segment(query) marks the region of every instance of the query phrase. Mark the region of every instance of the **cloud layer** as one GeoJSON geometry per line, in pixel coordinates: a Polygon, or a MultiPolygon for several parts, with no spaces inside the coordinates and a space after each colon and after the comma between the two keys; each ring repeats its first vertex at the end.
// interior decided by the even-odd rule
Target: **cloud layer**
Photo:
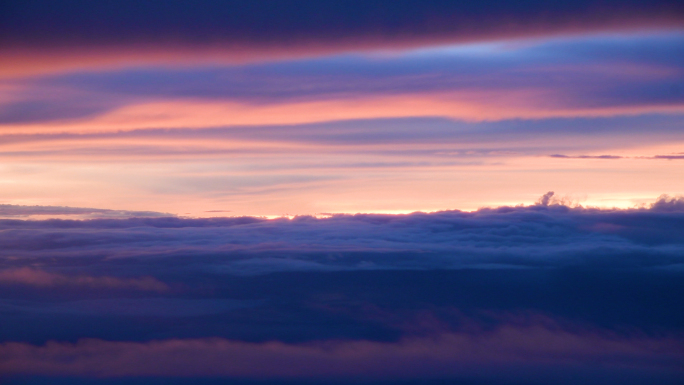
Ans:
{"type": "Polygon", "coordinates": [[[249,217],[189,219],[180,217],[74,220],[0,220],[0,311],[4,323],[0,333],[0,373],[20,383],[21,379],[86,378],[216,378],[279,381],[290,380],[387,381],[401,379],[468,379],[498,384],[517,379],[531,383],[603,380],[623,383],[653,381],[676,383],[681,377],[684,312],[680,306],[684,268],[684,199],[665,195],[646,208],[614,210],[564,206],[565,201],[549,191],[533,206],[487,208],[472,212],[449,211],[400,215],[361,214],[270,219],[249,217]]]}
{"type": "Polygon", "coordinates": [[[268,220],[248,217],[203,219],[161,218],[135,218],[119,220],[92,220],[0,221],[2,249],[0,256],[8,257],[37,258],[62,255],[100,260],[114,258],[137,258],[142,255],[159,258],[192,256],[193,260],[217,264],[214,268],[236,273],[256,274],[282,270],[323,270],[419,268],[423,269],[475,267],[500,264],[523,267],[556,267],[588,264],[633,267],[679,265],[682,242],[679,236],[682,206],[681,198],[661,197],[650,209],[606,210],[587,208],[570,208],[554,203],[552,194],[536,206],[486,209],[475,212],[444,211],[430,214],[418,213],[397,216],[372,214],[338,215],[322,219],[306,216],[289,219],[268,220]],[[644,255],[636,259],[619,257],[619,255],[644,255]]]}

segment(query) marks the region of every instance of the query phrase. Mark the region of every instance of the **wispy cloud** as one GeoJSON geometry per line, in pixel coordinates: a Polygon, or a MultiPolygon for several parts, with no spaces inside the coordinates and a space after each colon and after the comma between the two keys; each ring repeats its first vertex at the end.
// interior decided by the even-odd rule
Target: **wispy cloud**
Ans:
{"type": "Polygon", "coordinates": [[[66,217],[76,219],[115,218],[148,217],[171,217],[175,215],[171,214],[148,211],[138,211],[116,210],[57,206],[36,206],[14,205],[0,204],[0,218],[18,218],[23,219],[27,218],[66,217]]]}
{"type": "Polygon", "coordinates": [[[629,156],[607,155],[571,155],[557,154],[553,154],[548,156],[553,158],[572,159],[605,159],[609,160],[620,159],[650,159],[657,160],[661,159],[668,160],[679,160],[684,159],[684,155],[679,155],[675,154],[669,155],[638,156],[629,156]]]}
{"type": "Polygon", "coordinates": [[[152,277],[128,278],[120,278],[108,276],[67,275],[45,271],[28,267],[20,267],[22,268],[6,269],[0,270],[0,285],[24,285],[42,288],[65,287],[78,287],[112,289],[127,289],[158,292],[164,292],[169,290],[169,287],[165,284],[152,277]]]}

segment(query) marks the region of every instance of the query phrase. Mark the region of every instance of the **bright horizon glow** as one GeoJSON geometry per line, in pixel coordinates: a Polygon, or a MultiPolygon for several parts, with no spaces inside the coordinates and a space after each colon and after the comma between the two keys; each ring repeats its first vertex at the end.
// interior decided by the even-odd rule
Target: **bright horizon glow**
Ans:
{"type": "MultiPolygon", "coordinates": [[[[322,219],[332,218],[336,215],[354,215],[358,214],[381,215],[407,215],[417,213],[429,214],[448,211],[475,212],[485,209],[494,209],[502,207],[531,207],[537,205],[539,198],[528,202],[499,202],[474,208],[454,208],[401,210],[354,211],[298,214],[232,215],[229,210],[210,210],[193,213],[168,213],[182,218],[223,218],[246,217],[264,218],[268,220],[285,219],[291,220],[297,217],[306,216],[322,219]]],[[[619,198],[611,197],[592,199],[586,196],[579,197],[570,195],[554,194],[552,205],[566,206],[572,208],[579,208],[605,210],[622,210],[646,208],[651,204],[655,203],[660,196],[636,198],[632,197],[619,198]]],[[[114,214],[105,213],[79,214],[46,214],[4,215],[0,209],[0,219],[16,219],[36,221],[51,219],[76,220],[82,220],[108,218],[115,218],[114,214]]],[[[35,205],[30,202],[11,203],[21,208],[34,206],[52,208],[80,209],[79,207],[61,206],[51,206],[35,205]]],[[[113,210],[94,207],[90,209],[98,210],[125,211],[125,209],[117,209],[113,210]]],[[[127,216],[133,217],[140,216],[133,213],[127,216]]],[[[128,214],[120,214],[124,217],[128,214]]]]}
{"type": "Polygon", "coordinates": [[[684,71],[678,58],[684,35],[679,29],[586,33],[412,47],[273,59],[259,62],[181,64],[167,55],[151,64],[114,68],[98,64],[69,72],[5,78],[0,85],[0,203],[164,212],[189,217],[234,216],[278,217],[327,213],[376,213],[399,214],[457,209],[470,212],[482,207],[531,204],[547,190],[577,198],[583,206],[631,208],[665,195],[684,194],[684,133],[681,129],[684,113],[684,71]]]}

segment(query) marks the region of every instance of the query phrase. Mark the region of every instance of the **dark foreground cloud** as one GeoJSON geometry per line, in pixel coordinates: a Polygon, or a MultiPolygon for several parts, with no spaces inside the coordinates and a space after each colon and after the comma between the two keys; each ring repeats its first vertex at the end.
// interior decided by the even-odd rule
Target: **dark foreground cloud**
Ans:
{"type": "Polygon", "coordinates": [[[450,211],[404,215],[356,214],[269,220],[261,218],[140,218],[80,220],[1,220],[0,227],[0,374],[14,383],[106,383],[141,380],[192,383],[196,381],[326,381],[380,383],[404,380],[441,380],[450,383],[497,384],[590,383],[603,384],[680,383],[684,377],[684,310],[680,304],[684,293],[684,198],[663,196],[647,208],[625,210],[567,207],[550,191],[533,206],[489,208],[471,212],[450,211]]]}

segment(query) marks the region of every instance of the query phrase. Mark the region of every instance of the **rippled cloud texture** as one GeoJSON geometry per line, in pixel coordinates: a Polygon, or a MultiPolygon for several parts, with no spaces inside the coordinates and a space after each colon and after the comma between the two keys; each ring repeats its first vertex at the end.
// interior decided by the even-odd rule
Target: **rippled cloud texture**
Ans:
{"type": "Polygon", "coordinates": [[[664,196],[646,209],[608,210],[565,206],[550,192],[532,206],[504,207],[468,212],[450,211],[404,215],[357,214],[270,220],[252,217],[185,219],[176,217],[78,220],[0,220],[0,311],[3,315],[0,350],[0,371],[17,383],[30,378],[107,378],[124,381],[143,376],[159,378],[242,379],[247,382],[297,380],[318,381],[454,379],[503,383],[510,381],[573,383],[578,380],[635,384],[655,380],[668,384],[683,380],[684,313],[679,303],[684,291],[684,241],[684,199],[664,196]]]}

